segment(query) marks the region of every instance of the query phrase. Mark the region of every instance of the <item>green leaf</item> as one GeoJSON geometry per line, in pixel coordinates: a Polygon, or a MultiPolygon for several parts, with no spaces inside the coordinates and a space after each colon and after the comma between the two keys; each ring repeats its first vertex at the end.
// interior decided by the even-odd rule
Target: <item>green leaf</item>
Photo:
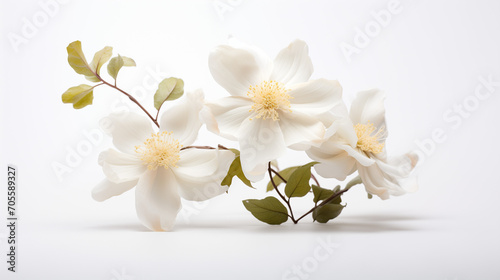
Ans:
{"type": "MultiPolygon", "coordinates": [[[[314,197],[313,199],[314,203],[319,203],[317,202],[325,200],[327,199],[336,193],[340,192],[340,185],[336,186],[333,190],[326,189],[315,185],[312,185],[313,195],[314,193],[314,197]]],[[[338,204],[342,203],[341,196],[339,195],[329,202],[327,203],[334,204],[338,204]]]]}
{"type": "Polygon", "coordinates": [[[267,197],[261,200],[256,199],[252,199],[244,200],[243,203],[245,207],[254,217],[263,222],[273,225],[278,225],[287,221],[288,219],[288,212],[286,208],[277,198],[273,197],[267,197]]]}
{"type": "Polygon", "coordinates": [[[342,211],[345,206],[344,206],[340,204],[333,204],[329,203],[315,209],[312,214],[314,220],[319,222],[320,223],[327,223],[328,221],[333,219],[340,215],[342,211]]]}
{"type": "Polygon", "coordinates": [[[73,103],[73,107],[76,109],[80,109],[88,105],[92,104],[93,98],[93,87],[85,84],[81,84],[81,85],[69,88],[66,92],[63,93],[62,98],[63,103],[73,103]]]}
{"type": "Polygon", "coordinates": [[[123,66],[129,67],[136,66],[136,65],[135,61],[131,58],[125,56],[121,56],[124,62],[123,66]]]}
{"type": "Polygon", "coordinates": [[[165,101],[169,101],[174,100],[179,98],[183,95],[184,91],[184,84],[183,80],[177,78],[171,77],[165,79],[160,83],[156,92],[154,96],[154,106],[158,111],[162,105],[165,101]]]}
{"type": "MultiPolygon", "coordinates": [[[[89,66],[90,66],[91,70],[98,75],[100,75],[100,70],[103,65],[111,58],[112,54],[112,47],[106,46],[101,50],[95,53],[94,57],[89,66]]],[[[91,75],[93,76],[86,76],[86,79],[93,82],[98,82],[101,80],[95,75],[91,75]]]]}
{"type": "Polygon", "coordinates": [[[74,69],[76,73],[81,74],[87,76],[95,76],[86,60],[81,47],[81,42],[79,41],[75,41],[71,43],[70,43],[67,48],[68,58],[68,62],[73,69],[74,69]]]}
{"type": "MultiPolygon", "coordinates": [[[[287,182],[290,176],[298,167],[299,166],[292,166],[294,167],[290,167],[278,172],[287,182]]],[[[273,180],[277,187],[282,183],[284,183],[279,176],[275,175],[273,176],[273,180]]],[[[274,188],[274,187],[271,181],[267,184],[267,188],[266,191],[268,192],[273,190],[274,188]]]]}
{"type": "MultiPolygon", "coordinates": [[[[331,204],[340,204],[342,202],[341,195],[339,195],[329,202],[331,204]]],[[[337,193],[339,192],[341,187],[339,186],[341,185],[337,185],[333,190],[333,193],[337,193]]]]}
{"type": "Polygon", "coordinates": [[[311,187],[309,183],[311,176],[311,167],[318,162],[312,162],[305,165],[298,167],[290,176],[285,187],[285,193],[289,198],[294,197],[301,197],[306,195],[310,191],[311,187]]]}
{"type": "Polygon", "coordinates": [[[123,66],[136,66],[136,64],[134,60],[130,58],[124,56],[120,56],[118,53],[117,57],[113,57],[108,64],[107,68],[108,74],[116,80],[118,73],[123,66]]]}
{"type": "Polygon", "coordinates": [[[314,194],[313,202],[316,203],[318,202],[326,199],[334,194],[334,191],[327,189],[314,185],[312,185],[313,194],[314,194]]]}
{"type": "Polygon", "coordinates": [[[95,54],[93,59],[89,65],[82,50],[81,43],[80,41],[74,41],[68,45],[67,49],[68,55],[68,61],[71,67],[79,74],[84,75],[87,80],[94,82],[99,82],[100,80],[96,75],[100,75],[100,69],[104,63],[108,61],[112,54],[112,47],[106,47],[99,51],[95,54]]]}
{"type": "Polygon", "coordinates": [[[233,177],[236,176],[246,185],[252,188],[253,188],[252,184],[251,183],[245,176],[243,172],[241,167],[241,163],[239,153],[239,151],[231,149],[236,155],[236,156],[232,163],[231,164],[227,174],[225,178],[221,181],[221,186],[231,186],[233,177]]]}
{"type": "Polygon", "coordinates": [[[341,195],[337,196],[332,200],[328,203],[330,204],[340,204],[342,202],[341,195]]]}
{"type": "Polygon", "coordinates": [[[123,67],[124,63],[123,59],[119,54],[118,56],[111,59],[107,67],[108,74],[116,80],[119,70],[123,67]]]}

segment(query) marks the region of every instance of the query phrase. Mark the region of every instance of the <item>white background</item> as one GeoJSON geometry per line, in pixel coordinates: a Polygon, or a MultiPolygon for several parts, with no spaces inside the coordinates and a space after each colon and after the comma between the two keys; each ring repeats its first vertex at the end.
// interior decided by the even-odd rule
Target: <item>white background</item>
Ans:
{"type": "MultiPolygon", "coordinates": [[[[0,226],[0,274],[2,279],[289,279],[500,279],[500,248],[498,160],[500,85],[487,91],[480,82],[480,77],[500,82],[500,4],[496,1],[401,1],[398,10],[379,31],[373,15],[387,9],[389,1],[251,1],[247,0],[165,1],[31,1],[3,0],[0,5],[1,35],[0,99],[1,109],[1,168],[14,163],[18,168],[18,230],[17,273],[7,272],[7,227],[0,226]],[[293,40],[299,38],[307,42],[315,70],[312,78],[338,79],[343,86],[346,103],[352,101],[357,91],[377,87],[387,92],[386,108],[390,135],[387,146],[390,153],[397,154],[412,149],[420,150],[424,158],[417,171],[420,188],[417,193],[382,201],[377,198],[368,200],[361,186],[342,197],[348,205],[339,218],[326,225],[313,224],[309,218],[296,225],[269,226],[254,219],[242,206],[241,199],[265,197],[264,181],[253,191],[238,182],[224,195],[203,204],[186,204],[173,232],[159,233],[147,231],[136,218],[133,191],[101,203],[91,200],[90,190],[104,177],[97,163],[97,154],[111,145],[107,137],[90,142],[85,134],[97,133],[99,120],[111,111],[130,104],[115,91],[101,87],[95,90],[94,105],[77,111],[60,100],[66,88],[87,82],[67,65],[66,45],[80,39],[88,60],[105,45],[114,46],[114,53],[134,58],[138,67],[122,69],[118,82],[121,87],[140,96],[148,109],[152,109],[152,99],[158,79],[173,76],[184,78],[187,91],[202,87],[209,100],[227,95],[212,79],[207,66],[207,55],[216,45],[225,43],[229,35],[257,46],[273,57],[293,40]],[[356,44],[357,28],[363,30],[371,28],[370,41],[364,45],[356,44]],[[77,147],[91,148],[77,161],[67,162],[77,147]],[[343,43],[359,48],[359,52],[348,57],[340,50],[343,43]],[[53,167],[58,164],[68,165],[68,172],[57,175],[53,167]],[[430,140],[436,128],[442,134],[440,144],[430,140]],[[477,88],[487,96],[479,100],[474,94],[477,88]],[[454,112],[458,106],[466,106],[464,115],[454,112]],[[331,242],[328,251],[322,244],[331,242]],[[424,151],[417,143],[426,143],[424,151]]],[[[223,143],[234,148],[237,144],[221,140],[204,130],[200,135],[199,144],[223,143]]],[[[281,162],[282,167],[308,160],[301,153],[292,153],[281,162]]],[[[2,187],[0,198],[0,218],[6,223],[6,188],[2,187]]],[[[324,186],[334,187],[336,181],[322,180],[324,186]]],[[[2,170],[0,179],[5,186],[6,172],[2,170]]],[[[297,212],[308,209],[299,202],[297,212]]]]}

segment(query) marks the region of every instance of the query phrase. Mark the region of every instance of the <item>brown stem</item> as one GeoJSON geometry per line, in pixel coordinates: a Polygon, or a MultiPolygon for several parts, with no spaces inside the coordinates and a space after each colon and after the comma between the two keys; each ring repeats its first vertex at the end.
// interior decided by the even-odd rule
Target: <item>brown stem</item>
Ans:
{"type": "Polygon", "coordinates": [[[192,149],[216,149],[216,148],[209,146],[187,146],[182,148],[181,149],[181,150],[192,149]]]}
{"type": "Polygon", "coordinates": [[[105,84],[119,91],[124,94],[133,102],[141,108],[153,122],[158,128],[159,126],[159,125],[156,119],[152,117],[152,115],[141,105],[137,99],[136,99],[131,95],[123,90],[119,88],[115,85],[109,83],[104,80],[98,75],[96,73],[96,77],[102,81],[105,84]]]}
{"type": "Polygon", "coordinates": [[[297,219],[297,223],[299,221],[306,216],[311,213],[316,209],[328,203],[337,197],[348,191],[351,188],[346,188],[336,193],[332,194],[333,195],[323,201],[318,205],[314,207],[297,219]]]}
{"type": "MultiPolygon", "coordinates": [[[[216,149],[216,148],[209,146],[187,146],[182,148],[181,149],[181,150],[192,149],[216,149]]],[[[225,146],[219,144],[218,147],[218,149],[229,150],[231,149],[225,147],[225,146]]]]}
{"type": "MultiPolygon", "coordinates": [[[[158,108],[157,113],[155,117],[155,121],[157,121],[159,116],[160,111],[158,108]]],[[[161,109],[161,106],[160,107],[161,109]]]]}
{"type": "Polygon", "coordinates": [[[269,162],[268,165],[268,172],[270,179],[271,182],[274,188],[283,201],[286,203],[290,212],[290,215],[288,215],[292,220],[294,224],[295,224],[299,221],[295,220],[291,206],[289,200],[286,199],[284,195],[280,192],[275,183],[273,179],[272,172],[275,172],[285,183],[285,180],[277,173],[271,167],[271,162],[269,162]]]}
{"type": "MultiPolygon", "coordinates": [[[[287,181],[287,180],[284,179],[279,172],[273,169],[272,168],[272,172],[278,176],[286,185],[287,181]]],[[[320,184],[316,177],[311,172],[311,177],[315,182],[318,187],[320,187],[320,184]]]]}
{"type": "Polygon", "coordinates": [[[311,173],[311,177],[315,182],[318,187],[321,187],[319,182],[315,176],[315,175],[311,173]]]}
{"type": "Polygon", "coordinates": [[[271,168],[271,171],[275,174],[286,184],[287,183],[287,179],[286,181],[281,175],[280,173],[275,170],[271,168]]]}

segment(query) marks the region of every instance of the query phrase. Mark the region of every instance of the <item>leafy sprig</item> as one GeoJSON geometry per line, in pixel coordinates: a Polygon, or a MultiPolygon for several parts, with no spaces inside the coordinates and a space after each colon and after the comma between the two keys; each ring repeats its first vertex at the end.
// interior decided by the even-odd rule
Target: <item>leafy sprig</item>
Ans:
{"type": "Polygon", "coordinates": [[[124,67],[136,66],[135,61],[129,57],[118,55],[115,57],[111,58],[113,48],[108,46],[97,52],[90,63],[88,63],[82,49],[81,41],[74,41],[68,45],[67,49],[68,57],[68,62],[75,72],[79,74],[84,75],[86,79],[97,84],[92,86],[84,84],[70,88],[62,94],[62,99],[63,103],[71,103],[75,109],[81,109],[93,103],[93,89],[102,85],[106,85],[120,92],[125,95],[145,113],[157,127],[159,127],[158,120],[159,112],[164,102],[179,99],[184,93],[184,82],[180,79],[172,77],[164,79],[159,85],[154,97],[154,105],[157,110],[155,118],[133,96],[117,86],[117,79],[119,71],[124,67]],[[109,61],[107,69],[109,75],[115,80],[112,84],[101,77],[100,71],[103,65],[109,61]]]}
{"type": "Polygon", "coordinates": [[[271,185],[283,202],[281,202],[276,197],[270,196],[260,200],[256,199],[250,199],[242,201],[245,207],[254,217],[263,222],[270,224],[280,224],[285,222],[290,218],[294,225],[311,213],[313,220],[322,223],[326,223],[340,215],[343,209],[347,205],[341,205],[342,201],[341,196],[351,188],[356,185],[362,183],[359,176],[348,182],[344,188],[337,186],[332,190],[320,187],[318,182],[311,172],[311,167],[318,163],[312,162],[301,166],[290,167],[280,172],[273,169],[271,163],[268,164],[268,172],[270,179],[268,186],[268,192],[271,185]],[[295,197],[302,197],[313,191],[313,200],[314,206],[308,211],[299,217],[295,217],[291,203],[291,199],[295,197]],[[280,183],[285,183],[284,194],[279,190],[280,183]],[[309,184],[312,179],[317,185],[309,184]]]}

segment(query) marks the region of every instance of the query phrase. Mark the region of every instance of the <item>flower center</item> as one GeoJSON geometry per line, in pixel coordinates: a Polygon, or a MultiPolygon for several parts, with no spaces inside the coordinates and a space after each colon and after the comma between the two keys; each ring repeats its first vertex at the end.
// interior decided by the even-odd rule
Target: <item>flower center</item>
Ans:
{"type": "Polygon", "coordinates": [[[278,110],[287,110],[291,113],[290,104],[289,100],[293,97],[286,93],[291,90],[285,88],[284,84],[274,81],[264,81],[260,84],[255,86],[250,86],[247,95],[254,103],[251,108],[249,112],[256,112],[257,114],[256,118],[260,118],[265,119],[271,118],[275,121],[279,120],[278,110]]]}
{"type": "Polygon", "coordinates": [[[182,147],[177,139],[174,139],[172,136],[173,132],[165,132],[152,133],[150,138],[149,138],[141,145],[135,147],[135,151],[139,154],[140,158],[144,163],[148,165],[148,170],[154,170],[158,168],[158,166],[163,166],[165,169],[177,167],[176,165],[180,158],[180,150],[182,147]]]}
{"type": "Polygon", "coordinates": [[[379,140],[384,129],[380,128],[374,135],[373,133],[375,130],[373,123],[363,124],[358,123],[354,127],[358,138],[357,145],[358,148],[366,152],[370,152],[374,154],[382,153],[384,147],[384,143],[380,143],[379,140]]]}

